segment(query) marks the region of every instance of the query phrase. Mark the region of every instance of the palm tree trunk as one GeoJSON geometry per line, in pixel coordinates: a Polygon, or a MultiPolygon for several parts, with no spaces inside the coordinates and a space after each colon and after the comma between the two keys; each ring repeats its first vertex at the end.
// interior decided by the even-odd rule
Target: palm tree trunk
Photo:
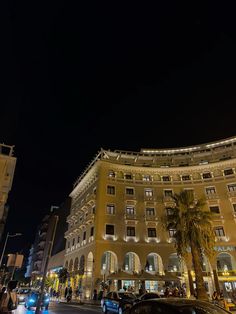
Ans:
{"type": "Polygon", "coordinates": [[[196,289],[197,295],[197,299],[204,300],[209,300],[207,294],[206,289],[204,283],[203,275],[202,273],[202,269],[200,261],[200,256],[198,248],[195,245],[194,247],[193,241],[191,245],[191,250],[193,265],[195,273],[196,289]]]}

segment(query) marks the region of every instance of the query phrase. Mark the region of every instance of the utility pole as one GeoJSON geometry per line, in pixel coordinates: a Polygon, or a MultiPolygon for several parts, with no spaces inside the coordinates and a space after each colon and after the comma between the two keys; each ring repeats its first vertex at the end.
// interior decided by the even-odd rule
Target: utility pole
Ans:
{"type": "Polygon", "coordinates": [[[47,270],[49,259],[51,256],[52,249],[55,236],[57,227],[58,219],[59,219],[58,215],[53,215],[51,218],[51,223],[49,223],[49,227],[52,231],[52,233],[48,242],[48,245],[46,259],[44,266],[43,273],[43,275],[41,283],[39,296],[37,302],[36,311],[35,309],[35,314],[40,314],[42,313],[41,309],[41,305],[43,301],[44,293],[45,282],[47,273],[47,270]]]}

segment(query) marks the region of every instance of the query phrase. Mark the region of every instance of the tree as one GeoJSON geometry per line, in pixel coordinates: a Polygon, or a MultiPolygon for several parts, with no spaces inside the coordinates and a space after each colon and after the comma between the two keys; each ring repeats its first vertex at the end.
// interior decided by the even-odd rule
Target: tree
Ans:
{"type": "Polygon", "coordinates": [[[206,289],[204,283],[201,260],[204,253],[208,257],[213,254],[215,237],[212,225],[213,214],[209,211],[203,209],[205,202],[203,199],[195,200],[192,191],[188,190],[182,190],[179,194],[175,194],[172,196],[175,206],[173,207],[166,207],[167,215],[163,215],[162,219],[162,223],[167,232],[171,229],[174,230],[174,241],[177,252],[178,255],[183,258],[187,255],[190,250],[191,253],[193,266],[195,273],[197,299],[208,300],[206,289]]]}
{"type": "Polygon", "coordinates": [[[69,276],[69,274],[67,270],[67,268],[64,268],[64,267],[60,269],[58,273],[58,277],[59,281],[61,284],[65,284],[66,281],[69,276]]]}

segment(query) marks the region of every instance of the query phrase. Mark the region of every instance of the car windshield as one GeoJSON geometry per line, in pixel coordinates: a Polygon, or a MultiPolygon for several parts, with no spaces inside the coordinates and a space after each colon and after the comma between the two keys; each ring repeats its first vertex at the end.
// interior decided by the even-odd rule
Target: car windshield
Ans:
{"type": "Polygon", "coordinates": [[[136,299],[136,296],[132,293],[119,293],[119,297],[122,299],[136,299]]]}
{"type": "Polygon", "coordinates": [[[20,294],[28,294],[30,291],[30,289],[21,289],[17,292],[20,294]]]}

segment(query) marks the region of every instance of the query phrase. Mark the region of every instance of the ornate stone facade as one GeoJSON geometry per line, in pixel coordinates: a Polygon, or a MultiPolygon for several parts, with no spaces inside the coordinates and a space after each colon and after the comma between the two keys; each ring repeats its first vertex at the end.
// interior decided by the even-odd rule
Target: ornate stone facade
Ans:
{"type": "Polygon", "coordinates": [[[191,189],[197,199],[204,197],[206,201],[206,208],[215,213],[214,227],[216,238],[215,255],[210,261],[204,256],[202,262],[205,280],[209,294],[215,289],[223,289],[226,294],[236,288],[236,235],[235,231],[236,225],[236,138],[230,138],[222,141],[189,147],[169,149],[142,149],[139,153],[118,151],[101,150],[97,156],[77,181],[71,194],[72,202],[71,214],[67,217],[68,230],[65,234],[67,241],[66,245],[65,264],[71,275],[70,284],[76,289],[81,288],[85,297],[90,298],[94,287],[98,289],[102,283],[118,290],[124,285],[130,285],[137,291],[143,284],[147,290],[162,292],[164,284],[186,286],[187,294],[193,293],[194,285],[194,275],[191,260],[182,261],[177,257],[172,239],[171,230],[168,234],[160,227],[160,216],[165,214],[166,206],[172,204],[171,194],[177,193],[182,189],[191,189]]]}

